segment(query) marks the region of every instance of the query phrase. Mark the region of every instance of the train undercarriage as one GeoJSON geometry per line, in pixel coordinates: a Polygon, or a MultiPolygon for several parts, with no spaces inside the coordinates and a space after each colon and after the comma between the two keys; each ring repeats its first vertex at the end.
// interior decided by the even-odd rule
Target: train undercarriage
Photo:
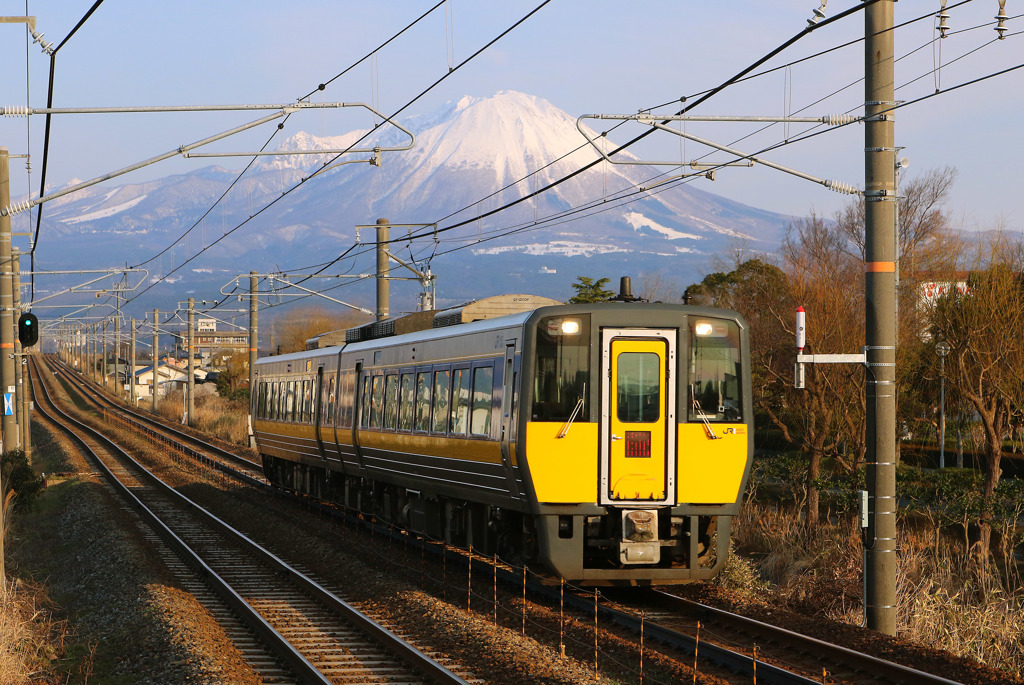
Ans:
{"type": "Polygon", "coordinates": [[[548,569],[548,579],[553,582],[558,577],[588,585],[639,585],[670,584],[714,577],[728,554],[730,516],[691,514],[683,515],[670,508],[637,509],[591,505],[547,507],[556,511],[538,516],[486,504],[430,495],[401,486],[343,474],[318,466],[308,465],[263,455],[264,471],[274,486],[346,507],[432,539],[498,558],[512,564],[529,566],[532,570],[548,569]]]}

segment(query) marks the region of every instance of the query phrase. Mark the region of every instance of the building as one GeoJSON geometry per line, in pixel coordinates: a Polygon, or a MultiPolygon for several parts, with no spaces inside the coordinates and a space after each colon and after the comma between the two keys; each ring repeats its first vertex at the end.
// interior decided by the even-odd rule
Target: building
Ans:
{"type": "MultiPolygon", "coordinates": [[[[159,362],[155,376],[157,380],[157,397],[164,396],[187,381],[187,369],[165,362],[159,362]]],[[[135,372],[136,397],[141,398],[152,397],[154,381],[153,364],[140,369],[135,372]]]]}

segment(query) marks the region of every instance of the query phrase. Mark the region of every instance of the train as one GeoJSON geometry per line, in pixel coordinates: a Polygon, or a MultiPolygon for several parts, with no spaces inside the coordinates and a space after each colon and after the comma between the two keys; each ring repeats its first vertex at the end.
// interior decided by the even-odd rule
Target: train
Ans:
{"type": "Polygon", "coordinates": [[[738,312],[680,304],[640,302],[621,295],[616,301],[571,305],[530,295],[497,296],[443,311],[422,312],[349,329],[337,344],[257,360],[251,397],[251,430],[267,478],[277,487],[343,505],[428,537],[529,567],[546,577],[591,587],[667,585],[712,578],[728,559],[731,518],[737,515],[752,463],[753,413],[748,326],[738,312]]]}

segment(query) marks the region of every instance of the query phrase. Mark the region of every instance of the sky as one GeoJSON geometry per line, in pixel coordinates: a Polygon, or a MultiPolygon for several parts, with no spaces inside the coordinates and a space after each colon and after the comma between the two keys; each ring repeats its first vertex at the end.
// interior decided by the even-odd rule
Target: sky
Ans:
{"type": "MultiPolygon", "coordinates": [[[[126,0],[106,0],[56,55],[53,90],[54,107],[110,107],[289,103],[356,65],[313,96],[313,101],[369,103],[384,113],[421,114],[466,95],[483,96],[510,89],[540,96],[573,115],[630,113],[695,96],[721,83],[803,30],[819,0],[650,1],[645,3],[552,0],[502,38],[462,66],[464,60],[532,12],[542,1],[473,2],[450,0],[366,61],[358,61],[434,5],[434,0],[357,3],[332,0],[143,3],[126,0]]],[[[1024,230],[1024,202],[1016,153],[1023,149],[1024,68],[899,109],[895,136],[910,164],[903,178],[950,164],[959,174],[947,208],[962,228],[1024,230]]],[[[863,44],[859,42],[790,66],[784,65],[863,37],[863,15],[859,13],[810,33],[764,66],[778,69],[722,91],[693,112],[712,115],[811,116],[862,111],[863,44]]],[[[53,116],[47,183],[53,185],[96,177],[257,118],[254,112],[70,115],[53,116]]],[[[1006,40],[995,40],[996,0],[974,0],[950,9],[949,36],[940,41],[931,16],[896,31],[897,98],[906,102],[1024,63],[1024,16],[1010,15],[1006,40]]],[[[791,215],[832,214],[850,198],[766,167],[721,170],[714,182],[701,180],[699,188],[761,208],[791,215]]],[[[771,151],[764,157],[814,176],[863,185],[863,127],[854,125],[771,151]]],[[[26,48],[24,25],[0,23],[2,105],[46,106],[50,61],[35,44],[26,48]]],[[[43,116],[0,119],[0,143],[14,155],[31,153],[31,177],[22,158],[12,160],[12,195],[37,194],[42,162],[43,116]]],[[[93,4],[93,0],[0,1],[2,16],[34,15],[45,40],[60,43],[93,4]]],[[[745,123],[689,124],[686,131],[752,153],[808,131],[802,124],[778,125],[744,139],[761,127],[745,123]]],[[[336,136],[371,123],[365,109],[308,111],[289,119],[287,131],[336,136]]],[[[630,150],[642,159],[690,161],[710,150],[661,132],[630,150]]],[[[115,184],[161,177],[212,164],[241,169],[241,161],[176,158],[121,177],[115,184]]],[[[266,126],[217,144],[221,151],[258,150],[272,130],[266,126]]],[[[938,10],[939,0],[906,0],[895,5],[897,24],[938,10]]],[[[860,0],[831,0],[824,11],[828,17],[859,4],[860,0]]],[[[612,136],[620,143],[645,129],[632,123],[612,136]]]]}

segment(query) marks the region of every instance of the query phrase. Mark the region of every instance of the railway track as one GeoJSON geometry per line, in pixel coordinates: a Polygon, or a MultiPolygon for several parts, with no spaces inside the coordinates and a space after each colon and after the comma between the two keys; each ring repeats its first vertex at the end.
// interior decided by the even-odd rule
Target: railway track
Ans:
{"type": "MultiPolygon", "coordinates": [[[[827,682],[832,683],[901,683],[907,685],[948,685],[956,681],[909,668],[724,611],[657,591],[643,597],[602,603],[596,608],[600,616],[638,635],[642,633],[678,654],[696,655],[700,660],[736,674],[738,682],[748,682],[755,676],[761,683],[800,684],[827,682]],[[732,636],[724,640],[708,639],[713,634],[732,636]],[[701,621],[704,633],[698,638],[697,621],[701,621]]],[[[584,617],[593,616],[595,608],[592,595],[562,595],[548,585],[528,584],[533,597],[547,597],[553,607],[564,603],[584,617]]],[[[487,576],[494,575],[510,587],[519,588],[523,584],[519,571],[491,567],[489,559],[478,556],[469,562],[487,576]]],[[[223,450],[134,412],[127,411],[133,419],[154,425],[170,440],[179,440],[223,450]]],[[[379,539],[391,536],[397,544],[419,546],[421,542],[388,526],[379,526],[373,534],[379,539]]],[[[94,401],[110,410],[126,411],[123,407],[105,398],[96,390],[89,388],[94,401]]],[[[447,548],[440,553],[458,558],[456,565],[466,565],[465,557],[457,550],[447,548]]],[[[345,515],[333,508],[323,507],[321,515],[345,515]]],[[[428,545],[428,553],[437,554],[438,545],[428,545]]],[[[77,374],[68,374],[68,381],[76,381],[77,374]]],[[[370,522],[363,520],[360,525],[369,526],[370,522]]]]}
{"type": "Polygon", "coordinates": [[[308,683],[353,682],[464,683],[468,682],[356,609],[316,579],[290,565],[164,483],[110,439],[59,409],[48,393],[36,366],[32,386],[39,413],[73,440],[113,486],[147,522],[164,543],[190,570],[186,584],[195,589],[201,601],[219,600],[218,614],[227,620],[226,632],[243,640],[239,648],[250,653],[250,665],[269,683],[296,679],[308,683]],[[198,588],[199,578],[213,595],[206,595],[198,588]],[[254,635],[264,648],[254,652],[254,635]],[[249,636],[241,637],[240,624],[246,628],[249,636]]]}

